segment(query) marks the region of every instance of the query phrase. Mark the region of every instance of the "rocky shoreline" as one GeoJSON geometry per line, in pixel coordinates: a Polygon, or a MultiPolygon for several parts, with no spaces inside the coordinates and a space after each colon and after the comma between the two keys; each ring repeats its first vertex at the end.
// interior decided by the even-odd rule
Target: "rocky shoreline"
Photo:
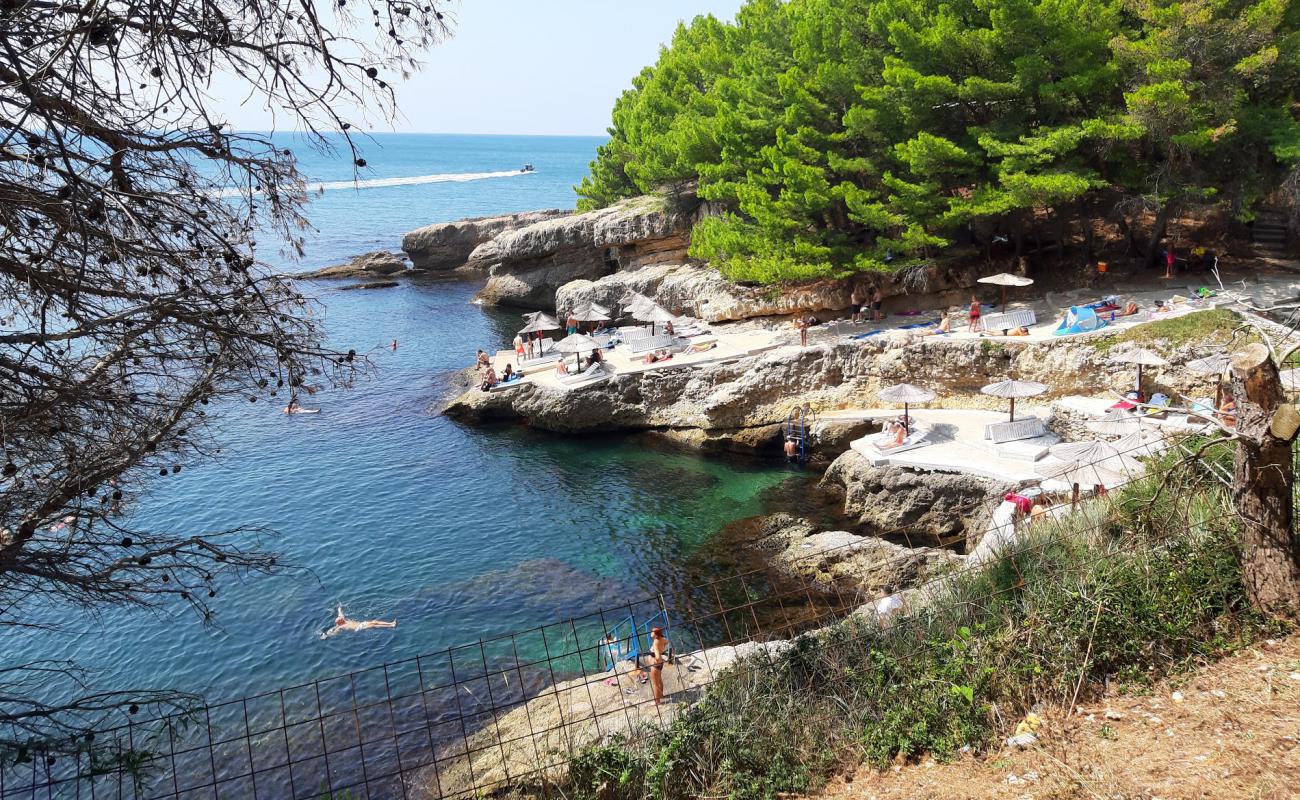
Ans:
{"type": "MultiPolygon", "coordinates": [[[[473,368],[456,376],[449,394],[430,409],[466,424],[520,423],[559,434],[653,435],[708,452],[736,452],[778,459],[787,414],[805,405],[824,412],[810,439],[810,466],[821,474],[814,491],[834,506],[834,522],[797,516],[786,510],[732,523],[719,536],[731,559],[746,559],[767,574],[770,587],[795,587],[810,605],[793,611],[800,626],[830,609],[871,613],[875,601],[887,595],[910,597],[921,587],[981,558],[978,543],[991,524],[992,511],[1016,484],[961,474],[876,466],[848,445],[877,428],[871,419],[835,416],[835,410],[877,407],[881,388],[904,381],[929,386],[941,395],[932,407],[1004,409],[1004,401],[982,396],[980,387],[1009,376],[1044,383],[1051,389],[1038,402],[1105,391],[1097,377],[1129,372],[1097,337],[1064,340],[952,339],[899,330],[860,340],[821,334],[805,348],[786,327],[786,340],[767,350],[701,363],[676,363],[646,371],[625,371],[580,389],[528,382],[504,392],[481,392],[473,368]]],[[[715,331],[773,330],[794,313],[843,312],[855,285],[850,281],[827,281],[774,290],[737,285],[689,257],[689,227],[710,209],[686,193],[639,199],[594,212],[542,211],[432,225],[408,234],[402,245],[412,267],[370,253],[356,266],[310,277],[380,280],[419,275],[477,276],[485,281],[476,301],[530,310],[561,310],[589,300],[616,309],[627,291],[639,291],[677,313],[686,313],[710,323],[715,331]]],[[[664,724],[614,691],[604,700],[592,700],[591,676],[558,683],[498,718],[495,729],[478,731],[469,742],[493,751],[488,763],[474,765],[475,775],[516,772],[531,755],[500,746],[508,738],[554,753],[644,724],[664,724]],[[567,728],[562,741],[538,741],[530,732],[528,717],[539,713],[567,728]]],[[[930,264],[872,278],[886,296],[885,310],[927,309],[965,303],[977,281],[991,266],[955,268],[930,264]]],[[[1204,391],[1205,378],[1178,366],[1163,368],[1149,388],[1177,396],[1204,391]]],[[[1056,432],[1075,439],[1081,420],[1041,405],[1038,409],[1056,432]]],[[[703,683],[689,679],[667,718],[688,706],[703,693],[703,683]]],[[[740,654],[732,647],[698,653],[722,666],[740,654]]],[[[1164,354],[1177,365],[1200,353],[1183,344],[1164,354]]],[[[458,760],[444,778],[463,781],[468,764],[458,760]]]]}

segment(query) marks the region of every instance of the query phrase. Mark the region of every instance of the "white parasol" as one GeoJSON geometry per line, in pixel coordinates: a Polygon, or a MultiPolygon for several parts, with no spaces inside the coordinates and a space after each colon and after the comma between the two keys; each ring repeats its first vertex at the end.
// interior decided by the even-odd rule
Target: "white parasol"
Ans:
{"type": "Polygon", "coordinates": [[[1003,312],[1006,312],[1006,291],[1007,287],[1022,287],[1031,285],[1035,282],[1029,278],[1008,273],[1001,273],[977,279],[979,283],[998,285],[1001,289],[1001,303],[1003,312]]]}
{"type": "Polygon", "coordinates": [[[887,387],[881,390],[877,395],[881,400],[892,403],[902,403],[904,407],[904,416],[910,420],[910,403],[926,403],[935,399],[937,395],[934,391],[913,385],[904,383],[887,387]]]}
{"type": "Polygon", "coordinates": [[[602,349],[602,345],[594,339],[584,334],[576,333],[567,336],[554,345],[554,349],[562,353],[578,354],[577,365],[581,370],[581,353],[594,351],[602,349]]]}
{"type": "Polygon", "coordinates": [[[1015,400],[1040,395],[1048,391],[1048,387],[1041,383],[1026,381],[1007,380],[984,386],[980,391],[986,395],[1003,398],[1010,400],[1010,421],[1014,421],[1015,405],[1015,400]]]}
{"type": "MultiPolygon", "coordinates": [[[[519,332],[521,335],[560,329],[561,325],[557,320],[541,311],[523,315],[528,322],[519,332]]],[[[538,343],[540,348],[544,348],[544,339],[538,343]]],[[[543,353],[539,348],[539,356],[543,353]]]]}
{"type": "Polygon", "coordinates": [[[1142,377],[1144,367],[1151,366],[1157,367],[1166,366],[1170,363],[1154,351],[1143,348],[1135,348],[1114,357],[1116,361],[1137,365],[1137,392],[1142,393],[1142,377]]]}

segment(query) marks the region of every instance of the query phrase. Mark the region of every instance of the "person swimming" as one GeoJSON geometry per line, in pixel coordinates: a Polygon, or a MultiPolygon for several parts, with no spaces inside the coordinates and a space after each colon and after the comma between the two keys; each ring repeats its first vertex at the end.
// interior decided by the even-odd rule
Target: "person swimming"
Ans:
{"type": "Polygon", "coordinates": [[[396,620],[390,621],[374,620],[360,621],[348,619],[340,603],[337,608],[337,615],[334,626],[323,633],[322,638],[328,637],[344,631],[352,632],[380,628],[396,628],[396,620]]]}

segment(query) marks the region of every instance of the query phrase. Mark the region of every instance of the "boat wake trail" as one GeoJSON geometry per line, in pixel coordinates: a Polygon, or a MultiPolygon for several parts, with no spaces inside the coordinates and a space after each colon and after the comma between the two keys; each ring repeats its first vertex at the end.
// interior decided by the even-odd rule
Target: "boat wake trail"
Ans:
{"type": "Polygon", "coordinates": [[[339,181],[312,183],[307,186],[308,192],[350,189],[368,189],[450,182],[465,182],[497,178],[514,177],[530,174],[516,169],[507,171],[467,173],[450,173],[353,181],[339,181]]]}
{"type": "MultiPolygon", "coordinates": [[[[308,193],[326,192],[353,189],[358,190],[443,183],[456,183],[498,178],[516,177],[535,173],[516,169],[505,171],[461,173],[446,173],[353,181],[336,181],[314,182],[306,184],[305,189],[308,193]]],[[[218,190],[215,195],[221,197],[233,197],[241,194],[240,190],[232,188],[218,190]]]]}

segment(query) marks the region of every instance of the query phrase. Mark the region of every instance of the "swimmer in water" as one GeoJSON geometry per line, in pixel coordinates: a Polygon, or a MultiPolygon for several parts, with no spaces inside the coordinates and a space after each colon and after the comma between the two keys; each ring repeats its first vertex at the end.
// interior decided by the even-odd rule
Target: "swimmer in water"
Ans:
{"type": "Polygon", "coordinates": [[[322,636],[327,637],[343,631],[359,631],[377,628],[395,628],[397,623],[393,621],[370,620],[366,621],[351,620],[347,618],[341,605],[339,604],[334,627],[326,631],[322,636]]]}
{"type": "Polygon", "coordinates": [[[395,352],[398,348],[398,343],[397,339],[393,339],[391,345],[391,349],[395,352]]]}

